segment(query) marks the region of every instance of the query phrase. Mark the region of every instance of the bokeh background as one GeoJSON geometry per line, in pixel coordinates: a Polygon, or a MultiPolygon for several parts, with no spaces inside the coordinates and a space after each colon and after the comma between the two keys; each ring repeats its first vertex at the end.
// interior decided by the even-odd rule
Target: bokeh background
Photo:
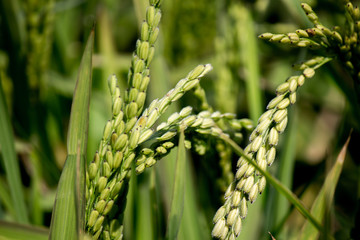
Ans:
{"type": "MultiPolygon", "coordinates": [[[[112,74],[117,74],[122,90],[126,89],[127,72],[130,65],[131,57],[147,5],[147,0],[106,0],[102,1],[88,0],[62,1],[48,0],[0,0],[0,78],[12,124],[17,155],[20,162],[22,181],[31,223],[40,226],[49,227],[56,188],[66,156],[66,137],[72,98],[78,68],[87,37],[94,25],[95,31],[95,42],[93,62],[93,88],[91,100],[88,145],[88,160],[91,161],[100,141],[105,123],[110,116],[111,101],[107,86],[107,78],[112,74]]],[[[264,110],[267,102],[275,96],[275,88],[290,76],[296,74],[291,65],[305,60],[318,53],[267,43],[256,37],[263,32],[285,33],[312,26],[296,0],[262,0],[250,1],[228,0],[162,0],[162,19],[159,39],[156,45],[156,55],[151,68],[151,80],[147,102],[161,97],[198,64],[211,63],[215,69],[201,81],[210,105],[216,110],[234,113],[240,118],[250,118],[255,122],[264,110]]],[[[297,103],[290,108],[288,128],[282,136],[276,161],[269,171],[297,194],[306,206],[310,207],[349,133],[353,130],[347,158],[336,190],[334,202],[330,210],[328,222],[337,239],[360,239],[359,229],[360,183],[360,153],[359,148],[360,110],[353,87],[352,79],[339,63],[334,62],[323,67],[299,91],[297,103]]],[[[223,201],[223,194],[232,179],[237,157],[231,155],[229,163],[220,162],[214,149],[208,148],[204,156],[189,152],[188,176],[186,184],[185,207],[179,239],[211,239],[212,216],[223,201]]],[[[174,154],[170,154],[152,169],[132,178],[125,218],[125,239],[154,239],[154,231],[165,237],[167,217],[170,204],[175,160],[174,154]],[[158,202],[159,212],[157,216],[162,224],[154,228],[152,223],[151,205],[158,202]]],[[[270,239],[269,231],[276,239],[295,239],[305,220],[289,203],[269,185],[266,192],[251,206],[239,239],[270,239]]],[[[342,26],[345,21],[343,2],[334,0],[307,0],[326,27],[342,26]]],[[[13,221],[11,202],[3,165],[0,165],[0,220],[13,221]]],[[[201,108],[192,96],[185,95],[176,106],[170,107],[168,114],[190,104],[196,112],[201,108]]],[[[245,133],[241,146],[247,146],[247,137],[245,133]]]]}

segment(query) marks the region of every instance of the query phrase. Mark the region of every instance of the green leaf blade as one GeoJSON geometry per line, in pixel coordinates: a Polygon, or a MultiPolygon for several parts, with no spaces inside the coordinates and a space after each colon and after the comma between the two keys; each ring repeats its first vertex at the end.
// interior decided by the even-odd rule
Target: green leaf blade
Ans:
{"type": "Polygon", "coordinates": [[[241,5],[236,5],[233,11],[236,11],[238,17],[237,22],[237,29],[240,29],[238,39],[241,46],[241,55],[244,65],[246,76],[246,89],[248,104],[249,113],[250,117],[253,121],[257,121],[261,114],[263,109],[262,96],[260,85],[260,75],[258,55],[258,49],[256,36],[254,26],[254,22],[250,11],[245,7],[241,5]]]}
{"type": "MultiPolygon", "coordinates": [[[[311,208],[311,213],[319,222],[323,221],[326,215],[326,211],[330,206],[333,200],[336,186],[340,176],[345,158],[347,149],[351,137],[349,137],[340,152],[334,165],[328,174],[322,187],[311,208]]],[[[319,231],[312,225],[307,221],[304,225],[301,234],[301,239],[305,240],[312,239],[318,239],[319,231]]],[[[322,236],[328,240],[329,236],[322,236]]],[[[323,233],[327,234],[326,231],[323,233]]]]}
{"type": "Polygon", "coordinates": [[[168,239],[176,239],[179,231],[183,213],[184,205],[185,182],[186,176],[186,155],[184,143],[185,139],[184,132],[185,131],[181,130],[179,141],[176,163],[173,194],[171,206],[168,223],[168,232],[167,230],[168,239]]]}
{"type": "Polygon", "coordinates": [[[68,133],[67,148],[68,154],[78,154],[78,144],[80,143],[80,154],[86,154],[87,133],[88,129],[89,108],[90,102],[90,97],[92,82],[92,52],[94,40],[94,31],[92,31],[90,35],[82,58],[77,81],[75,88],[69,125],[68,133]]]}
{"type": "Polygon", "coordinates": [[[49,230],[45,228],[34,226],[12,223],[1,221],[0,222],[0,240],[27,240],[29,239],[44,240],[48,239],[49,230]]]}
{"type": "Polygon", "coordinates": [[[68,155],[64,167],[59,183],[53,211],[52,216],[52,221],[50,229],[50,235],[49,239],[77,239],[76,219],[75,196],[75,175],[74,173],[76,169],[76,155],[68,155]]]}
{"type": "MultiPolygon", "coordinates": [[[[4,95],[0,78],[0,147],[3,158],[7,181],[9,188],[15,212],[15,219],[20,223],[29,223],[28,212],[25,203],[24,195],[22,187],[20,171],[19,164],[16,155],[14,143],[14,137],[12,131],[12,127],[10,122],[10,118],[8,113],[4,95]]],[[[1,78],[1,72],[0,75],[1,78]]]]}
{"type": "Polygon", "coordinates": [[[83,232],[85,213],[85,168],[86,160],[85,160],[87,141],[89,111],[91,87],[92,83],[92,52],[94,40],[94,31],[92,31],[89,37],[82,59],[75,89],[69,125],[67,146],[68,154],[58,187],[57,194],[54,206],[50,230],[50,235],[49,239],[78,239],[83,232]]]}

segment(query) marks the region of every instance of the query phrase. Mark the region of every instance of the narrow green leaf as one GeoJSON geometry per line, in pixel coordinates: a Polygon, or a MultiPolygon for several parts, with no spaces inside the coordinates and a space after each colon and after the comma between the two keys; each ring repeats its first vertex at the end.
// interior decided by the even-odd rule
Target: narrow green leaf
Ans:
{"type": "Polygon", "coordinates": [[[0,240],[30,240],[28,239],[44,240],[48,239],[49,230],[45,228],[43,228],[27,225],[13,223],[3,222],[5,221],[0,221],[0,240]]]}
{"type": "Polygon", "coordinates": [[[235,5],[232,10],[237,17],[237,22],[236,29],[239,29],[238,36],[238,40],[240,43],[241,55],[246,75],[246,79],[245,83],[248,102],[248,107],[250,116],[253,121],[257,121],[260,116],[262,112],[263,107],[261,91],[260,84],[260,76],[258,54],[257,39],[254,28],[254,22],[252,18],[251,13],[246,7],[239,5],[235,5]]]}
{"type": "Polygon", "coordinates": [[[87,141],[89,110],[92,77],[92,53],[94,38],[94,31],[92,31],[89,37],[82,59],[75,89],[69,125],[67,146],[68,154],[58,187],[57,194],[55,201],[50,230],[50,235],[49,239],[78,239],[80,234],[82,234],[84,226],[85,210],[85,160],[87,141]]]}
{"type": "Polygon", "coordinates": [[[0,147],[6,175],[15,212],[15,218],[18,222],[23,223],[29,223],[28,217],[22,186],[20,172],[19,164],[16,155],[14,144],[14,139],[12,129],[3,91],[1,81],[2,73],[0,73],[0,147]]]}
{"type": "Polygon", "coordinates": [[[31,203],[29,208],[30,212],[31,222],[36,225],[39,225],[43,224],[43,217],[44,215],[43,208],[41,205],[41,196],[42,198],[41,190],[41,186],[42,182],[41,175],[42,168],[40,158],[39,160],[39,155],[34,151],[33,150],[30,154],[30,159],[32,166],[31,185],[31,192],[30,203],[31,203]]]}
{"type": "MultiPolygon", "coordinates": [[[[154,224],[152,222],[151,212],[150,191],[147,184],[141,184],[138,188],[138,196],[136,199],[136,206],[137,204],[136,211],[136,239],[141,240],[153,240],[156,238],[153,238],[155,229],[153,228],[154,224]]],[[[147,179],[150,176],[146,176],[147,179]]]]}
{"type": "Polygon", "coordinates": [[[160,222],[161,224],[160,211],[160,206],[159,208],[160,202],[159,189],[156,188],[158,185],[157,181],[156,176],[155,168],[151,168],[150,173],[150,183],[149,185],[150,191],[151,215],[152,219],[151,224],[152,222],[153,235],[153,239],[159,239],[160,237],[161,227],[160,222]]]}
{"type": "Polygon", "coordinates": [[[179,231],[183,213],[184,205],[185,182],[186,176],[186,155],[184,143],[184,132],[185,131],[181,130],[178,147],[176,163],[174,183],[173,194],[170,211],[168,223],[167,238],[171,240],[176,239],[179,231]]]}
{"type": "Polygon", "coordinates": [[[50,229],[50,235],[49,239],[78,239],[76,215],[77,215],[76,204],[76,188],[75,184],[76,180],[76,163],[77,155],[68,155],[62,172],[58,186],[52,217],[50,229]]]}
{"type": "MultiPolygon", "coordinates": [[[[323,221],[326,215],[326,210],[329,210],[334,197],[335,188],[336,188],[343,165],[345,158],[348,145],[350,140],[350,135],[340,152],[334,165],[328,174],[322,187],[311,208],[311,213],[319,222],[323,221]]],[[[318,239],[319,231],[312,225],[307,221],[306,221],[304,225],[302,230],[300,239],[307,240],[318,239]]],[[[323,235],[324,239],[328,239],[328,236],[324,236],[323,235]]]]}
{"type": "MultiPolygon", "coordinates": [[[[6,183],[5,179],[0,178],[0,200],[2,207],[3,207],[13,216],[15,216],[15,212],[13,204],[8,187],[6,184],[6,183]]],[[[3,218],[3,213],[4,212],[0,211],[0,217],[3,218]]]]}
{"type": "Polygon", "coordinates": [[[70,119],[68,132],[67,147],[68,154],[77,154],[78,150],[78,144],[80,141],[80,153],[85,154],[86,152],[88,124],[89,109],[90,101],[90,97],[92,82],[92,53],[94,38],[94,31],[92,31],[90,35],[82,58],[81,63],[79,70],[77,82],[75,88],[70,119]]]}
{"type": "MultiPolygon", "coordinates": [[[[192,164],[188,164],[186,164],[186,177],[185,186],[184,207],[184,211],[180,228],[178,236],[178,239],[203,239],[201,240],[211,239],[209,224],[208,220],[205,215],[204,210],[199,208],[199,202],[197,198],[199,191],[194,180],[194,170],[192,164]]],[[[191,159],[186,158],[186,161],[189,163],[191,159]]]]}
{"type": "Polygon", "coordinates": [[[85,151],[81,155],[80,150],[80,143],[79,145],[78,153],[76,156],[76,164],[75,185],[75,200],[76,214],[77,220],[76,218],[77,230],[78,236],[83,236],[85,233],[84,229],[85,225],[85,213],[86,199],[85,192],[86,184],[85,180],[86,170],[86,148],[85,151]]]}

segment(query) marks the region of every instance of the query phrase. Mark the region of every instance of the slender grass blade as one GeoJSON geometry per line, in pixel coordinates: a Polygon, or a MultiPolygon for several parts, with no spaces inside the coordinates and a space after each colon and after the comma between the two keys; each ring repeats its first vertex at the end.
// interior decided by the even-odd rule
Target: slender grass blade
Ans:
{"type": "Polygon", "coordinates": [[[20,172],[19,164],[16,155],[14,144],[14,139],[12,129],[3,91],[1,81],[1,77],[2,73],[0,73],[0,147],[8,184],[15,212],[15,219],[20,223],[29,223],[28,216],[22,186],[20,172]]]}
{"type": "Polygon", "coordinates": [[[49,230],[45,228],[37,227],[33,226],[14,223],[10,223],[2,221],[0,221],[0,240],[30,240],[28,239],[44,240],[48,239],[49,230]]]}
{"type": "MultiPolygon", "coordinates": [[[[152,222],[153,220],[151,216],[151,212],[150,191],[147,184],[143,184],[138,187],[138,192],[139,196],[137,198],[137,202],[136,200],[137,205],[136,226],[136,239],[141,240],[153,240],[157,238],[153,238],[155,229],[153,228],[154,224],[152,222]]],[[[145,177],[148,178],[148,176],[145,177]]]]}
{"type": "Polygon", "coordinates": [[[261,93],[260,82],[260,77],[258,53],[257,41],[254,26],[254,22],[252,18],[251,13],[248,9],[240,5],[236,5],[233,9],[237,16],[238,16],[236,29],[239,29],[238,39],[241,45],[241,54],[243,62],[246,75],[246,90],[248,102],[248,107],[250,116],[253,121],[257,121],[261,114],[263,109],[262,97],[261,93]]]}
{"type": "Polygon", "coordinates": [[[171,206],[168,223],[168,232],[167,230],[168,239],[176,239],[179,231],[184,207],[185,180],[186,178],[186,155],[184,143],[184,139],[185,139],[183,130],[180,132],[179,142],[176,163],[174,183],[173,194],[171,206]]]}
{"type": "Polygon", "coordinates": [[[90,101],[90,97],[92,82],[92,53],[94,38],[94,31],[92,31],[90,35],[84,52],[79,70],[77,83],[76,83],[71,113],[68,134],[67,146],[67,150],[69,155],[73,154],[77,154],[78,150],[78,144],[80,141],[80,153],[82,154],[86,153],[87,134],[88,126],[89,107],[90,101]]]}
{"type": "Polygon", "coordinates": [[[43,220],[44,215],[43,208],[41,205],[41,179],[42,174],[41,176],[42,167],[40,163],[41,162],[37,154],[33,151],[32,153],[31,151],[31,156],[30,160],[32,164],[33,168],[32,171],[33,173],[31,177],[31,196],[30,200],[31,204],[29,208],[30,212],[31,222],[36,225],[40,225],[43,224],[43,220]]]}
{"type": "Polygon", "coordinates": [[[203,239],[201,240],[211,239],[209,223],[205,216],[204,210],[199,208],[199,203],[198,199],[199,189],[196,187],[193,174],[194,170],[190,160],[187,157],[186,161],[190,164],[186,164],[186,178],[185,185],[184,208],[184,212],[178,236],[178,239],[203,239]]]}
{"type": "Polygon", "coordinates": [[[159,209],[160,202],[158,189],[156,189],[157,184],[156,173],[154,168],[152,168],[150,174],[150,182],[149,186],[150,196],[151,212],[152,222],[151,220],[153,231],[153,239],[159,239],[161,230],[160,222],[161,224],[160,211],[160,207],[159,209]]]}
{"type": "Polygon", "coordinates": [[[89,109],[92,78],[92,53],[94,38],[94,31],[92,31],[89,37],[82,59],[80,67],[73,100],[69,126],[67,146],[68,154],[58,187],[52,218],[50,229],[50,235],[49,239],[78,239],[80,234],[82,234],[84,225],[85,201],[85,160],[87,140],[89,109]]]}
{"type": "Polygon", "coordinates": [[[6,179],[0,178],[0,200],[2,209],[0,211],[0,218],[4,219],[4,214],[3,210],[5,209],[11,214],[9,215],[15,216],[15,212],[13,204],[8,187],[5,180],[6,179]]]}
{"type": "MultiPolygon", "coordinates": [[[[340,176],[345,158],[348,145],[350,140],[350,135],[340,152],[334,165],[328,174],[322,187],[316,199],[313,204],[311,209],[311,213],[319,222],[323,221],[326,215],[326,211],[329,210],[331,204],[333,200],[336,186],[340,176]]],[[[312,225],[307,221],[304,225],[301,234],[301,239],[305,240],[318,239],[319,235],[319,231],[312,225]]],[[[328,239],[329,236],[324,236],[323,235],[324,239],[328,239]]],[[[327,234],[325,230],[325,234],[327,234]]]]}

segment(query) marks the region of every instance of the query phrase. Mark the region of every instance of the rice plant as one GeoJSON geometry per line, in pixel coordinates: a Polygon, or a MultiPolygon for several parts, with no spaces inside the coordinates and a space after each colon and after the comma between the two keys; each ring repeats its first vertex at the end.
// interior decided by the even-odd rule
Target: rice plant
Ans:
{"type": "Polygon", "coordinates": [[[262,0],[247,2],[212,0],[189,1],[136,0],[129,2],[108,1],[103,3],[92,2],[20,1],[1,1],[1,33],[10,37],[0,41],[0,148],[1,152],[0,203],[0,239],[303,239],[359,239],[360,170],[356,142],[359,137],[360,27],[360,11],[355,1],[334,2],[323,0],[310,4],[283,0],[278,3],[262,0]],[[88,39],[83,51],[80,43],[88,39]]]}

